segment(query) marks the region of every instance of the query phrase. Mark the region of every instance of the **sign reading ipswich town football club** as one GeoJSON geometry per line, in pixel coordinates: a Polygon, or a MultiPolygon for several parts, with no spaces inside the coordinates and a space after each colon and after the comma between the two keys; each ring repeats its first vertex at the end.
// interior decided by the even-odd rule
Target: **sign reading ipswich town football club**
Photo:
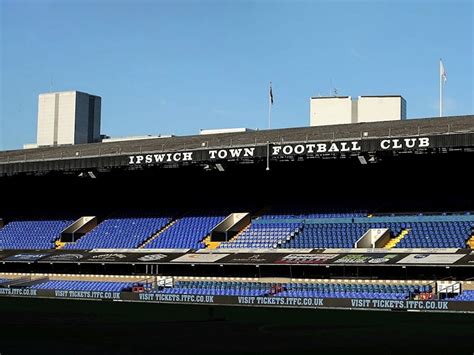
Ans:
{"type": "Polygon", "coordinates": [[[340,153],[353,153],[366,152],[370,150],[384,151],[395,150],[426,149],[432,146],[430,137],[412,137],[410,138],[399,138],[372,140],[368,139],[364,140],[358,140],[304,143],[278,144],[260,145],[253,147],[242,147],[201,150],[166,153],[156,153],[132,155],[128,155],[128,165],[141,165],[167,163],[174,163],[204,161],[246,159],[266,157],[268,153],[271,157],[288,157],[292,156],[317,155],[340,153]]]}

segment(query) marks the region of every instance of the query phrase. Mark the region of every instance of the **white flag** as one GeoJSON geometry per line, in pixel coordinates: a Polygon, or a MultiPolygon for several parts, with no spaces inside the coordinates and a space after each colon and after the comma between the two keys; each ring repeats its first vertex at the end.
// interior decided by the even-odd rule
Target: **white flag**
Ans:
{"type": "Polygon", "coordinates": [[[442,82],[446,82],[447,80],[447,73],[444,67],[442,60],[440,60],[440,78],[444,81],[442,82]]]}

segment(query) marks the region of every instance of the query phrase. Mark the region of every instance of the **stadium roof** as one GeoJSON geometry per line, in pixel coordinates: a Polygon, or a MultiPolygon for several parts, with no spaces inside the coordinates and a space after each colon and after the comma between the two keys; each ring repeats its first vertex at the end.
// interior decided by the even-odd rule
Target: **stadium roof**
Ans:
{"type": "MultiPolygon", "coordinates": [[[[327,142],[347,140],[357,140],[366,141],[390,137],[445,136],[459,134],[467,135],[468,139],[457,145],[463,147],[474,138],[474,115],[459,116],[366,123],[280,129],[187,136],[175,136],[167,138],[156,138],[111,142],[107,142],[86,144],[6,151],[0,152],[0,171],[7,172],[32,171],[33,167],[26,169],[18,169],[20,165],[45,162],[63,162],[67,160],[86,160],[124,157],[128,155],[150,153],[168,153],[188,151],[240,147],[250,147],[263,146],[267,144],[279,144],[315,142],[327,142]],[[13,171],[7,167],[13,164],[17,166],[13,171]]],[[[443,141],[438,139],[440,148],[443,141]]],[[[96,166],[93,164],[88,167],[96,166]]]]}
{"type": "Polygon", "coordinates": [[[19,161],[31,160],[53,158],[76,157],[76,152],[80,152],[80,156],[95,156],[104,154],[125,153],[139,153],[143,151],[173,151],[185,149],[197,149],[215,147],[223,147],[262,144],[269,142],[293,142],[327,140],[389,137],[416,135],[426,135],[454,133],[474,133],[474,115],[416,119],[407,120],[322,126],[316,127],[304,127],[218,134],[182,136],[156,139],[155,138],[105,143],[95,143],[65,146],[34,148],[0,152],[0,163],[19,161]]]}

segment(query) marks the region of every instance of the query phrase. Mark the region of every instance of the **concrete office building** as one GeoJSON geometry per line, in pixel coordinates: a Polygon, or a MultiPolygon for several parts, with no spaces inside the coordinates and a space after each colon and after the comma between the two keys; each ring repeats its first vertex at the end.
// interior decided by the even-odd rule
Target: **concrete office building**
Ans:
{"type": "Polygon", "coordinates": [[[351,97],[347,96],[343,96],[339,97],[312,97],[310,103],[310,126],[319,126],[351,123],[353,115],[352,113],[353,107],[351,97]]]}
{"type": "Polygon", "coordinates": [[[320,126],[338,124],[401,120],[406,119],[406,101],[402,96],[396,95],[388,95],[386,96],[360,96],[356,99],[353,99],[349,96],[327,97],[312,97],[310,103],[310,126],[320,126]]]}
{"type": "Polygon", "coordinates": [[[101,139],[100,134],[101,112],[101,97],[100,97],[77,91],[69,91],[67,92],[46,93],[39,95],[38,114],[37,146],[52,146],[99,142],[101,139]]]}

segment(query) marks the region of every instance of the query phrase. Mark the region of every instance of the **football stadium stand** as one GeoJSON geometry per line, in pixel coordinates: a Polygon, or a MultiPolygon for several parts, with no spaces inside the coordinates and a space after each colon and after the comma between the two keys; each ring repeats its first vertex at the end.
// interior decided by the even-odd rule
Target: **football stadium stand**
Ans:
{"type": "MultiPolygon", "coordinates": [[[[437,295],[433,286],[433,282],[415,283],[405,283],[361,282],[353,283],[345,281],[337,282],[322,282],[318,281],[292,282],[242,281],[200,280],[176,280],[167,285],[162,284],[154,286],[145,279],[139,282],[123,281],[101,281],[60,279],[50,280],[46,278],[37,280],[33,285],[22,286],[30,289],[43,290],[72,291],[133,292],[144,292],[156,294],[200,295],[223,296],[287,297],[324,298],[378,299],[397,300],[417,300],[442,299],[452,301],[463,301],[470,302],[474,301],[474,290],[461,290],[457,293],[449,295],[441,294],[437,295]]],[[[13,280],[1,278],[0,285],[5,282],[13,280]]]]}
{"type": "Polygon", "coordinates": [[[31,286],[30,288],[35,289],[43,289],[62,290],[85,291],[100,291],[115,292],[119,292],[130,287],[132,283],[122,282],[91,281],[60,280],[51,280],[31,286]]]}
{"type": "Polygon", "coordinates": [[[152,291],[155,293],[176,294],[191,294],[214,295],[239,296],[263,296],[268,295],[270,288],[270,284],[253,282],[230,282],[208,281],[177,281],[173,287],[156,289],[152,291]]]}
{"type": "Polygon", "coordinates": [[[61,232],[73,222],[73,220],[15,220],[8,223],[2,228],[0,230],[0,249],[51,249],[55,247],[55,241],[59,239],[61,232]]]}
{"type": "Polygon", "coordinates": [[[137,217],[135,218],[116,218],[106,219],[90,232],[74,243],[67,243],[63,249],[82,249],[105,248],[136,248],[147,239],[160,230],[169,223],[170,217],[137,217]]]}
{"type": "Polygon", "coordinates": [[[452,220],[448,222],[418,222],[412,223],[407,226],[410,230],[406,238],[403,238],[397,246],[401,248],[461,248],[465,247],[467,241],[472,233],[472,230],[474,226],[474,222],[452,220]]]}
{"type": "MultiPolygon", "coordinates": [[[[400,215],[393,214],[381,216],[362,213],[333,212],[329,213],[304,213],[295,208],[295,212],[268,214],[255,218],[233,238],[226,242],[216,243],[217,247],[223,249],[248,248],[270,249],[275,248],[354,248],[357,241],[370,229],[389,229],[391,239],[383,247],[388,248],[470,248],[469,241],[474,233],[474,215],[467,213],[400,215]]],[[[211,241],[209,236],[214,227],[225,218],[224,214],[204,212],[200,214],[189,215],[176,219],[170,217],[151,215],[138,216],[132,215],[106,219],[75,242],[64,243],[64,249],[126,249],[145,248],[202,249],[209,245],[211,241]]],[[[58,241],[63,230],[73,222],[72,220],[13,220],[0,229],[0,249],[53,249],[58,241]]]]}
{"type": "Polygon", "coordinates": [[[474,290],[465,290],[458,295],[450,299],[450,300],[455,301],[474,301],[474,290]]]}
{"type": "Polygon", "coordinates": [[[205,135],[177,136],[86,144],[62,145],[0,152],[0,184],[3,193],[0,208],[0,311],[3,326],[0,332],[0,353],[147,353],[282,353],[363,353],[381,349],[403,354],[472,354],[472,316],[474,312],[474,192],[469,166],[474,154],[474,115],[313,127],[274,129],[205,135]]]}
{"type": "MultiPolygon", "coordinates": [[[[177,280],[166,286],[162,284],[151,287],[152,283],[142,282],[90,280],[50,279],[46,278],[37,280],[34,284],[25,286],[31,289],[44,290],[96,291],[117,292],[130,292],[135,285],[147,286],[139,291],[144,292],[171,294],[181,294],[227,296],[291,297],[351,298],[396,299],[402,300],[407,299],[413,299],[421,293],[434,293],[432,284],[401,283],[397,284],[393,283],[388,284],[380,283],[354,283],[342,282],[334,283],[328,282],[324,283],[315,281],[278,283],[265,281],[231,281],[209,280],[177,280]]],[[[474,291],[467,290],[451,298],[457,300],[472,300],[474,296],[474,291]]],[[[0,283],[6,281],[12,281],[7,279],[0,279],[0,283]]],[[[18,278],[21,282],[24,278],[18,278]]]]}
{"type": "MultiPolygon", "coordinates": [[[[165,286],[164,284],[154,286],[146,281],[135,282],[125,281],[102,281],[58,279],[53,280],[45,279],[25,287],[30,289],[43,290],[72,291],[132,292],[145,292],[155,294],[228,296],[284,297],[327,298],[345,299],[343,298],[360,299],[415,300],[420,299],[425,300],[438,298],[451,301],[474,301],[474,290],[463,290],[458,293],[449,295],[437,295],[432,283],[405,283],[361,282],[353,283],[345,281],[337,282],[322,282],[318,281],[292,282],[244,281],[198,280],[177,280],[165,286]]],[[[10,280],[0,278],[0,283],[10,280]]]]}
{"type": "Polygon", "coordinates": [[[236,296],[265,296],[288,297],[312,297],[335,298],[362,298],[385,299],[408,299],[421,292],[432,292],[432,285],[398,285],[354,284],[306,283],[282,283],[278,284],[272,283],[250,282],[230,282],[208,281],[177,281],[173,287],[153,291],[157,293],[180,294],[213,295],[236,296]]]}
{"type": "Polygon", "coordinates": [[[327,224],[306,224],[303,226],[302,233],[293,239],[282,245],[285,248],[306,248],[310,247],[319,248],[323,247],[332,248],[352,248],[357,239],[358,239],[369,229],[369,225],[364,224],[342,223],[329,223],[327,224]]]}
{"type": "Polygon", "coordinates": [[[209,216],[187,216],[179,219],[169,228],[165,230],[145,246],[145,248],[187,248],[200,249],[205,248],[205,244],[202,241],[211,231],[214,227],[222,221],[226,217],[223,215],[211,215],[209,216]]]}
{"type": "Polygon", "coordinates": [[[297,222],[291,223],[281,222],[283,223],[273,223],[267,224],[265,223],[253,224],[241,234],[232,241],[228,242],[224,242],[219,245],[219,248],[273,248],[291,238],[301,231],[302,223],[297,222]]]}
{"type": "Polygon", "coordinates": [[[398,238],[397,243],[393,243],[393,247],[404,248],[466,248],[467,241],[471,237],[474,226],[474,217],[470,214],[398,216],[394,215],[383,217],[367,217],[363,214],[336,213],[326,214],[286,214],[266,215],[254,220],[250,227],[237,237],[228,242],[222,243],[218,248],[273,248],[277,247],[288,248],[354,248],[355,242],[365,234],[369,229],[388,228],[393,239],[398,238]]]}

